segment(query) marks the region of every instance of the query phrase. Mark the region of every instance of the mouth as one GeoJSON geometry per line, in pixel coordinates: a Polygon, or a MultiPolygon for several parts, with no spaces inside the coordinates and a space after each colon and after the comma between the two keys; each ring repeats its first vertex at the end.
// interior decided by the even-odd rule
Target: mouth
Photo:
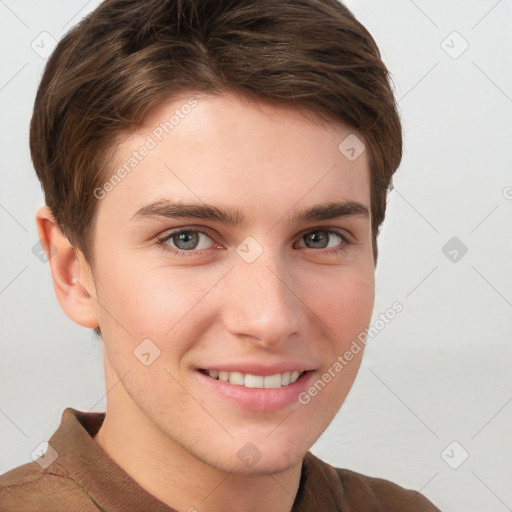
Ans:
{"type": "Polygon", "coordinates": [[[252,361],[234,363],[212,363],[211,367],[196,366],[194,373],[199,383],[198,392],[207,394],[206,400],[236,408],[236,410],[243,410],[268,413],[299,405],[298,396],[306,390],[319,372],[308,364],[300,361],[294,362],[290,361],[271,364],[263,364],[252,361]]]}
{"type": "Polygon", "coordinates": [[[245,373],[238,371],[228,371],[212,369],[199,369],[199,372],[215,380],[237,386],[254,389],[274,389],[289,386],[301,378],[308,371],[301,371],[297,370],[278,373],[271,375],[260,375],[245,373]]]}

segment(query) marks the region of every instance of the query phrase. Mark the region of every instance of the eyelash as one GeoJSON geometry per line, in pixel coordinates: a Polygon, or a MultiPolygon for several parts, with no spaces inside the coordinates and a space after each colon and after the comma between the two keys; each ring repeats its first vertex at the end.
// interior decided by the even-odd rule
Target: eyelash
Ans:
{"type": "MultiPolygon", "coordinates": [[[[206,248],[198,251],[190,250],[192,251],[178,250],[165,243],[173,237],[182,233],[198,232],[204,234],[214,241],[211,233],[206,229],[198,227],[184,229],[180,228],[160,235],[156,240],[156,245],[160,246],[165,250],[167,250],[180,257],[188,257],[200,255],[206,248]]],[[[323,232],[337,236],[343,241],[336,248],[324,249],[318,249],[317,252],[323,252],[323,254],[340,254],[346,251],[348,247],[352,242],[338,230],[317,228],[304,233],[299,239],[303,239],[306,235],[317,232],[323,232]]],[[[308,248],[311,249],[315,251],[315,248],[308,248]]]]}

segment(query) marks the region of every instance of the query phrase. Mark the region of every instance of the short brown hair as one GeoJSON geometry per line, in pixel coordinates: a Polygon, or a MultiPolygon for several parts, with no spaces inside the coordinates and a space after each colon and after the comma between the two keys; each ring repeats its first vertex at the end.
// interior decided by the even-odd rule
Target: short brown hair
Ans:
{"type": "Polygon", "coordinates": [[[59,43],[47,64],[37,93],[30,130],[30,148],[35,169],[44,190],[45,200],[60,227],[73,245],[81,250],[91,264],[93,258],[92,241],[97,200],[94,193],[112,171],[111,159],[117,135],[141,123],[149,110],[180,92],[188,90],[216,94],[231,90],[264,100],[282,102],[309,109],[333,121],[341,121],[362,134],[369,153],[371,189],[371,215],[374,258],[377,262],[377,237],[384,217],[389,184],[402,158],[402,129],[388,71],[372,36],[344,5],[335,0],[106,0],[69,32],[59,43]]]}

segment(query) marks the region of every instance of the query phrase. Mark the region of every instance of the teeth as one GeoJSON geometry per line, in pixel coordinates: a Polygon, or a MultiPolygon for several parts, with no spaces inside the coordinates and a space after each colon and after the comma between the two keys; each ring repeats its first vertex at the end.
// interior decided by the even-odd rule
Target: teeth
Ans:
{"type": "Polygon", "coordinates": [[[259,376],[248,374],[245,375],[244,384],[245,386],[251,388],[264,388],[264,378],[263,376],[259,376]]]}
{"type": "Polygon", "coordinates": [[[265,376],[264,379],[263,384],[264,388],[280,388],[282,379],[281,374],[276,374],[269,376],[265,376]]]}
{"type": "Polygon", "coordinates": [[[241,385],[250,388],[257,388],[264,389],[279,388],[294,383],[304,372],[295,371],[280,373],[268,376],[255,375],[251,374],[244,374],[240,372],[230,372],[214,370],[207,370],[208,375],[212,378],[235,385],[241,385]]]}
{"type": "Polygon", "coordinates": [[[229,375],[229,382],[230,384],[239,385],[244,385],[244,377],[243,373],[239,372],[230,372],[229,375]]]}

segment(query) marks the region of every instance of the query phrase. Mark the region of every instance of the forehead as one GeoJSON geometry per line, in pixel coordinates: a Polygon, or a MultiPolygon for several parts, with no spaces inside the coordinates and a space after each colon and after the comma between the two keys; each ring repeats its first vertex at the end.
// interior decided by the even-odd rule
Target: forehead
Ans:
{"type": "Polygon", "coordinates": [[[185,94],[153,109],[137,129],[121,136],[114,157],[114,172],[110,180],[113,184],[100,205],[100,210],[113,212],[128,217],[146,204],[161,199],[201,202],[220,205],[236,205],[241,209],[282,215],[283,210],[299,206],[303,208],[321,201],[357,201],[369,207],[369,173],[367,151],[362,151],[355,159],[346,157],[346,141],[359,141],[358,153],[363,146],[364,138],[342,123],[328,123],[314,113],[286,105],[280,105],[249,99],[236,94],[226,93],[221,95],[185,94]]]}

